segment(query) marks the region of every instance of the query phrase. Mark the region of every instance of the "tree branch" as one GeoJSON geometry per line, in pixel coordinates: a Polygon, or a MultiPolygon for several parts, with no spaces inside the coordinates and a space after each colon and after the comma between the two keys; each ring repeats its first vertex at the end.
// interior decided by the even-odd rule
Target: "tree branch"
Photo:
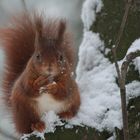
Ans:
{"type": "Polygon", "coordinates": [[[115,48],[117,51],[117,47],[118,48],[123,34],[126,23],[128,16],[129,10],[131,6],[132,2],[132,0],[128,0],[128,2],[126,2],[125,11],[122,21],[120,27],[117,37],[115,44],[115,48]]]}
{"type": "Polygon", "coordinates": [[[123,87],[125,85],[125,81],[128,68],[128,67],[130,63],[130,61],[131,63],[134,58],[135,60],[135,58],[140,56],[140,50],[137,50],[137,51],[129,53],[126,57],[125,61],[122,63],[121,70],[121,74],[123,82],[122,80],[123,87]]]}
{"type": "Polygon", "coordinates": [[[129,134],[128,125],[128,119],[127,114],[126,95],[126,90],[125,83],[127,71],[129,66],[130,62],[132,62],[132,60],[139,56],[140,56],[140,50],[137,50],[139,51],[129,53],[126,57],[126,60],[122,63],[121,70],[121,84],[120,88],[121,94],[121,102],[122,106],[123,118],[123,125],[127,128],[123,128],[125,129],[123,130],[125,135],[124,136],[126,140],[128,139],[128,132],[129,134]]]}
{"type": "MultiPolygon", "coordinates": [[[[126,95],[125,80],[126,75],[124,73],[126,69],[123,70],[122,68],[120,72],[119,66],[117,60],[117,56],[116,51],[119,47],[120,42],[123,34],[124,30],[127,20],[129,11],[131,6],[132,0],[128,0],[126,4],[125,11],[120,27],[117,38],[115,43],[115,47],[112,48],[112,52],[114,59],[114,61],[118,77],[119,87],[120,87],[121,101],[122,112],[123,124],[123,128],[124,140],[128,140],[129,138],[128,120],[127,110],[126,99],[126,95]]],[[[125,62],[126,63],[125,61],[123,64],[123,66],[125,62]]]]}

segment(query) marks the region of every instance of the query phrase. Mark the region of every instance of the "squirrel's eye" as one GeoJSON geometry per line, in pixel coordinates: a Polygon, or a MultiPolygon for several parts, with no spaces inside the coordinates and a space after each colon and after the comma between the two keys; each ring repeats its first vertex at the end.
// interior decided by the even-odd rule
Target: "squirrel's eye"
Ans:
{"type": "Polygon", "coordinates": [[[40,54],[37,54],[36,56],[37,60],[40,60],[40,54]]]}
{"type": "Polygon", "coordinates": [[[37,53],[36,58],[39,59],[40,57],[39,53],[38,55],[37,53]]]}
{"type": "Polygon", "coordinates": [[[62,63],[63,59],[63,55],[60,55],[59,58],[59,59],[62,63]]]}

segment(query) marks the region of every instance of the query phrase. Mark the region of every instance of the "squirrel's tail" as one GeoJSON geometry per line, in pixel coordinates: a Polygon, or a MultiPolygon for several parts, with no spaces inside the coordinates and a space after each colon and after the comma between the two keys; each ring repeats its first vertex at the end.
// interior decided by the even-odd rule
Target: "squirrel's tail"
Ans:
{"type": "Polygon", "coordinates": [[[36,16],[35,14],[31,16],[26,13],[23,14],[17,17],[14,17],[11,24],[6,28],[0,30],[0,37],[2,44],[2,49],[4,50],[5,54],[5,62],[4,75],[2,89],[3,87],[4,96],[6,103],[6,104],[10,105],[10,101],[9,98],[11,94],[11,90],[13,86],[14,82],[22,72],[24,69],[29,59],[32,55],[34,50],[35,29],[35,27],[34,23],[40,21],[41,23],[41,16],[36,16]]]}

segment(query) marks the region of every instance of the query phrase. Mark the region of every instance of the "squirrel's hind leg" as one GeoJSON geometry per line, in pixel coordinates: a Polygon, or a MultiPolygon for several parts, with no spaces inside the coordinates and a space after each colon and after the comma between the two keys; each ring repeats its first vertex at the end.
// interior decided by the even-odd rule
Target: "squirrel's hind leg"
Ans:
{"type": "Polygon", "coordinates": [[[33,123],[31,126],[31,128],[33,131],[36,130],[40,132],[43,132],[45,129],[45,123],[42,121],[38,121],[40,122],[33,123]]]}
{"type": "Polygon", "coordinates": [[[76,106],[72,106],[66,111],[62,112],[58,114],[60,118],[66,119],[70,119],[76,115],[78,110],[76,106]]]}

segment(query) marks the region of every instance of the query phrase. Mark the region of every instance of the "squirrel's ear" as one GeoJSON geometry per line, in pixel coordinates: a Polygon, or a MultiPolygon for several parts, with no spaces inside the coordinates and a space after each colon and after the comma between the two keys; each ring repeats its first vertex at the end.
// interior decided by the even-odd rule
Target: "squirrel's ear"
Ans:
{"type": "Polygon", "coordinates": [[[39,47],[41,38],[42,38],[42,34],[43,26],[42,21],[40,18],[36,19],[35,28],[35,43],[34,41],[35,47],[39,47]]]}
{"type": "Polygon", "coordinates": [[[43,23],[42,19],[43,20],[41,16],[36,19],[35,27],[36,25],[35,29],[36,27],[36,32],[38,33],[38,37],[41,38],[42,37],[43,25],[42,21],[43,23]]]}
{"type": "Polygon", "coordinates": [[[35,33],[35,38],[34,45],[36,49],[39,45],[39,35],[37,31],[35,33]]]}
{"type": "Polygon", "coordinates": [[[58,35],[57,40],[58,38],[58,43],[62,43],[64,35],[66,28],[66,21],[64,20],[60,20],[58,30],[58,35]]]}

